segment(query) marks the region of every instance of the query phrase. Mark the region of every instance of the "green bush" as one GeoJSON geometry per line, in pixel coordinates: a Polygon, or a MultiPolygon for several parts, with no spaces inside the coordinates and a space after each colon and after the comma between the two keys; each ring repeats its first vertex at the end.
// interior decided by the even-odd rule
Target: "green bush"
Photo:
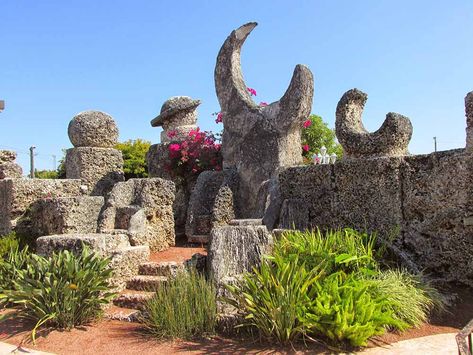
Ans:
{"type": "Polygon", "coordinates": [[[386,299],[385,308],[393,312],[394,317],[398,320],[404,322],[410,326],[417,327],[428,320],[429,315],[434,306],[442,308],[443,304],[440,296],[438,292],[427,284],[421,281],[419,277],[414,276],[403,270],[386,270],[379,273],[367,280],[369,287],[369,293],[374,297],[381,297],[386,299]]]}
{"type": "Polygon", "coordinates": [[[0,261],[5,257],[6,257],[10,250],[17,248],[19,244],[16,234],[13,232],[3,236],[0,236],[0,261]]]}
{"type": "Polygon", "coordinates": [[[300,262],[306,264],[308,268],[313,268],[323,266],[327,275],[339,271],[343,271],[347,273],[355,271],[369,272],[378,269],[378,264],[376,260],[378,256],[375,250],[376,236],[365,233],[362,233],[352,229],[348,228],[322,233],[320,230],[303,232],[295,230],[284,233],[282,237],[275,245],[273,252],[274,255],[280,255],[286,258],[291,258],[297,256],[300,262]]]}
{"type": "MultiPolygon", "coordinates": [[[[69,329],[75,326],[85,324],[101,314],[101,305],[109,303],[115,294],[109,291],[108,281],[112,271],[109,267],[109,259],[102,258],[90,252],[88,248],[83,248],[82,254],[76,256],[68,251],[63,251],[46,258],[33,254],[29,257],[26,266],[16,270],[16,278],[12,280],[12,289],[5,289],[0,296],[0,300],[11,302],[19,307],[11,316],[33,320],[37,324],[31,333],[34,341],[37,328],[43,324],[61,329],[69,329]]],[[[16,255],[21,255],[22,251],[16,255]]]]}
{"type": "MultiPolygon", "coordinates": [[[[14,290],[14,281],[18,279],[20,271],[26,269],[31,257],[28,247],[21,249],[18,244],[12,243],[10,248],[3,257],[0,261],[0,296],[3,295],[9,290],[14,290]]],[[[9,301],[8,296],[3,299],[0,297],[0,305],[9,301]]]]}
{"type": "Polygon", "coordinates": [[[383,333],[387,329],[404,330],[411,326],[416,326],[427,320],[429,313],[439,296],[434,289],[422,283],[419,278],[413,276],[404,271],[384,271],[379,268],[383,249],[375,250],[376,237],[349,229],[344,229],[323,233],[319,231],[307,232],[292,231],[284,233],[280,240],[276,241],[271,256],[265,258],[259,268],[245,275],[242,281],[233,286],[227,286],[231,296],[226,301],[242,311],[245,321],[241,326],[250,325],[257,329],[261,335],[278,340],[283,343],[291,342],[299,337],[307,337],[318,336],[339,344],[346,342],[353,346],[365,345],[370,337],[383,333]]]}
{"type": "Polygon", "coordinates": [[[142,321],[149,332],[158,338],[176,338],[187,339],[215,333],[217,318],[216,294],[215,289],[212,283],[206,280],[204,276],[194,271],[179,273],[176,278],[171,280],[166,284],[156,290],[156,294],[146,304],[142,321]]]}
{"type": "Polygon", "coordinates": [[[242,325],[255,327],[263,337],[276,339],[281,343],[288,343],[308,334],[310,327],[307,323],[306,313],[311,307],[316,297],[317,288],[313,286],[322,275],[317,268],[307,271],[304,264],[299,263],[297,257],[288,261],[279,256],[263,260],[260,268],[254,269],[254,273],[247,273],[241,282],[233,286],[226,286],[231,296],[225,300],[243,313],[245,321],[242,325]]]}
{"type": "Polygon", "coordinates": [[[336,342],[348,341],[353,346],[361,346],[366,345],[368,339],[373,336],[383,334],[388,326],[402,330],[407,328],[407,324],[400,320],[395,318],[389,306],[389,301],[386,297],[380,296],[372,297],[368,291],[369,283],[364,280],[357,280],[354,275],[347,275],[342,272],[332,274],[316,285],[317,288],[315,302],[308,310],[306,315],[316,332],[336,342]]]}

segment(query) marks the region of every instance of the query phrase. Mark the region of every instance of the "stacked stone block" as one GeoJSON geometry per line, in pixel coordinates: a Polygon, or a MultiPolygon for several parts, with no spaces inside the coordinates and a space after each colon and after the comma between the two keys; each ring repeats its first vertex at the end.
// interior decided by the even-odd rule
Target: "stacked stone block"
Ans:
{"type": "Polygon", "coordinates": [[[17,156],[16,152],[7,150],[0,150],[0,179],[13,178],[20,178],[23,172],[21,167],[15,161],[17,156]]]}
{"type": "Polygon", "coordinates": [[[124,181],[123,166],[123,160],[121,152],[113,147],[117,144],[118,134],[118,129],[112,117],[105,113],[97,111],[88,111],[77,114],[69,123],[68,132],[70,140],[75,147],[67,150],[65,162],[66,166],[66,175],[67,179],[81,179],[83,183],[87,186],[91,195],[104,195],[110,191],[116,182],[124,181]]]}

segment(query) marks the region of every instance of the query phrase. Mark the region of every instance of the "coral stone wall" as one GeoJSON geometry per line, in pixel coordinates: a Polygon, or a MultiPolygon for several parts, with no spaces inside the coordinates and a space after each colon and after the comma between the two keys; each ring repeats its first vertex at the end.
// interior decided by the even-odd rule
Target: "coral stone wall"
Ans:
{"type": "Polygon", "coordinates": [[[418,268],[444,281],[453,282],[460,282],[473,286],[473,157],[463,149],[458,149],[425,155],[385,158],[343,160],[333,165],[319,165],[288,168],[279,175],[282,200],[279,222],[281,228],[296,228],[301,229],[318,227],[323,228],[352,227],[379,233],[382,238],[394,238],[393,244],[409,255],[418,268]]]}

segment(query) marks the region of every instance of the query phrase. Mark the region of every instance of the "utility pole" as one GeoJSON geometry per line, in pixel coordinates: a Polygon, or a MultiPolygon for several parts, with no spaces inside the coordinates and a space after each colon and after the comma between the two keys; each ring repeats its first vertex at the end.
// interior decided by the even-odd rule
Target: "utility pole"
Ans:
{"type": "Polygon", "coordinates": [[[0,112],[2,112],[4,110],[5,106],[5,102],[4,100],[0,100],[0,112]]]}
{"type": "Polygon", "coordinates": [[[37,147],[33,146],[32,146],[29,148],[30,152],[30,178],[34,179],[35,178],[34,163],[34,149],[37,147]]]}
{"type": "Polygon", "coordinates": [[[434,152],[437,152],[437,137],[435,137],[437,136],[433,137],[434,143],[434,152]]]}
{"type": "Polygon", "coordinates": [[[52,155],[53,159],[53,170],[56,170],[56,155],[52,155]]]}

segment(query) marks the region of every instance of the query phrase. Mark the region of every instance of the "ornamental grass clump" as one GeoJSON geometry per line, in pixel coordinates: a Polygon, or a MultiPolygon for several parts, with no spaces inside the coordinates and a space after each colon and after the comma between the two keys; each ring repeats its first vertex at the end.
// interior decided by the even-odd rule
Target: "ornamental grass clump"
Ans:
{"type": "Polygon", "coordinates": [[[244,321],[238,326],[249,326],[256,330],[262,337],[276,340],[282,343],[290,343],[299,338],[327,341],[337,346],[364,346],[370,337],[381,334],[390,329],[403,331],[410,327],[419,325],[426,321],[434,305],[441,304],[439,295],[436,290],[426,284],[418,277],[410,274],[404,270],[382,270],[381,261],[383,247],[376,249],[376,237],[350,229],[323,232],[317,231],[287,231],[276,241],[271,255],[264,258],[260,266],[251,273],[245,274],[241,281],[232,286],[227,286],[230,296],[225,300],[239,310],[244,321]]]}
{"type": "Polygon", "coordinates": [[[112,271],[109,267],[109,260],[92,253],[88,248],[84,247],[80,255],[75,255],[68,251],[62,251],[54,254],[48,258],[31,254],[25,267],[18,270],[10,289],[4,289],[0,297],[0,302],[9,302],[18,307],[15,312],[8,314],[8,318],[15,317],[31,320],[36,323],[31,335],[34,342],[37,329],[42,325],[60,329],[70,329],[76,326],[86,324],[100,316],[102,312],[102,305],[109,303],[115,295],[110,289],[109,281],[112,271]]]}
{"type": "Polygon", "coordinates": [[[149,333],[158,338],[175,339],[175,338],[188,339],[214,334],[217,320],[216,290],[212,283],[205,278],[205,276],[195,271],[180,272],[176,277],[157,289],[155,295],[146,304],[143,314],[142,321],[149,333]]]}

